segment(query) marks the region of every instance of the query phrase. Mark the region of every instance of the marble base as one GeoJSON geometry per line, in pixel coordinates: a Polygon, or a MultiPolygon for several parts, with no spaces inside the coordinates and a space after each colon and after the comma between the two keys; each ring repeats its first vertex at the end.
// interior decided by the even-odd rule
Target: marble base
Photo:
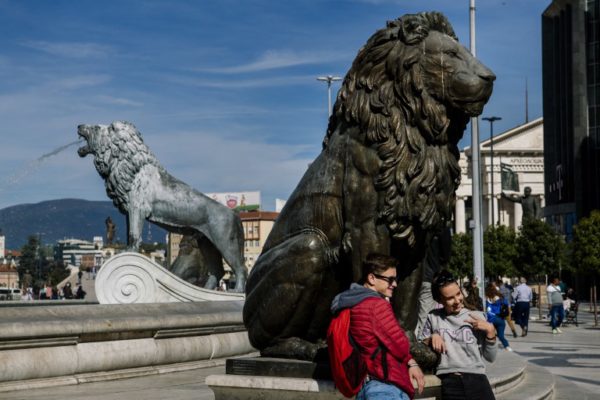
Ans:
{"type": "MultiPolygon", "coordinates": [[[[215,394],[215,400],[259,400],[304,399],[341,400],[346,398],[335,388],[333,381],[327,378],[329,371],[319,364],[305,361],[269,358],[256,357],[241,359],[228,359],[226,365],[226,375],[211,375],[206,378],[206,383],[215,394]]],[[[425,375],[426,383],[424,393],[414,398],[418,399],[432,400],[441,399],[441,384],[439,379],[432,375],[425,375]]]]}
{"type": "Polygon", "coordinates": [[[100,304],[162,303],[173,302],[231,301],[244,300],[245,296],[243,293],[225,292],[200,288],[183,280],[170,272],[160,265],[141,254],[133,252],[125,252],[113,256],[102,265],[96,277],[95,284],[95,292],[100,304]]]}

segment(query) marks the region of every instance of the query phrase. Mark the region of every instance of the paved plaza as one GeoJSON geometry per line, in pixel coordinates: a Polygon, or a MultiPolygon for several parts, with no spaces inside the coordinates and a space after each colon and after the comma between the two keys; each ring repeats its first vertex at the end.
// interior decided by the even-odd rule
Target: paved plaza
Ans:
{"type": "MultiPolygon", "coordinates": [[[[579,326],[567,326],[563,328],[563,334],[553,335],[546,321],[531,320],[529,336],[514,339],[507,328],[507,337],[516,353],[533,363],[543,367],[553,374],[566,379],[590,394],[587,399],[600,399],[600,327],[593,327],[593,316],[588,310],[588,305],[582,305],[579,314],[579,326]]],[[[204,383],[206,376],[224,373],[224,366],[213,367],[166,374],[146,376],[119,380],[25,390],[0,393],[0,398],[8,400],[55,399],[114,400],[121,399],[141,399],[210,400],[214,399],[212,392],[204,383]]],[[[560,397],[572,400],[578,400],[563,393],[560,397]]],[[[532,318],[537,318],[537,309],[532,309],[532,318]]]]}

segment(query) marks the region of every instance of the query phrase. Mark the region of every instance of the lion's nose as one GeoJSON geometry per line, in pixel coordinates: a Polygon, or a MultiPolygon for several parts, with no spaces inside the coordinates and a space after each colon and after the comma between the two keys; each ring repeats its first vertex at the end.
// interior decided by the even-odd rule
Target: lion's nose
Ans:
{"type": "Polygon", "coordinates": [[[480,70],[481,71],[477,71],[478,76],[482,79],[489,82],[492,82],[496,80],[496,76],[491,70],[484,66],[482,66],[480,70]]]}

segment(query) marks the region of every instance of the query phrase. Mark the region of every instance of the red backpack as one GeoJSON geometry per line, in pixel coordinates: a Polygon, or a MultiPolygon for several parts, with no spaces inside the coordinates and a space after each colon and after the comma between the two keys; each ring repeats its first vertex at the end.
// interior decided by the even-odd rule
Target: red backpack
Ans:
{"type": "Polygon", "coordinates": [[[332,375],[336,388],[346,397],[350,398],[356,395],[360,390],[367,375],[367,366],[356,344],[350,334],[350,308],[344,309],[332,319],[327,332],[327,341],[332,375]]]}

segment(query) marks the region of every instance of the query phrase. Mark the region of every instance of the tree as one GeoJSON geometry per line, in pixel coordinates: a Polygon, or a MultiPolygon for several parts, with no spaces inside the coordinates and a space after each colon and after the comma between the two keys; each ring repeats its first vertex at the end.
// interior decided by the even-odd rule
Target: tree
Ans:
{"type": "Polygon", "coordinates": [[[564,263],[565,253],[565,244],[563,239],[551,226],[540,220],[534,219],[525,219],[516,240],[518,255],[517,272],[521,275],[528,277],[538,277],[559,270],[564,263]]]}
{"type": "Polygon", "coordinates": [[[473,273],[473,245],[472,247],[473,240],[472,235],[468,233],[460,233],[452,235],[451,256],[448,265],[448,269],[452,272],[455,277],[460,278],[474,274],[473,273]]]}
{"type": "Polygon", "coordinates": [[[516,234],[512,228],[501,225],[499,226],[489,226],[484,233],[484,255],[485,275],[494,279],[501,276],[506,276],[513,277],[518,275],[515,265],[518,255],[516,243],[516,234]]]}
{"type": "MultiPolygon", "coordinates": [[[[574,226],[573,239],[571,246],[572,252],[573,267],[578,271],[591,274],[593,275],[593,292],[596,293],[596,277],[600,272],[600,211],[594,210],[588,218],[583,218],[574,226]]],[[[594,303],[594,308],[595,322],[597,326],[597,311],[595,299],[591,299],[594,303]]]]}
{"type": "MultiPolygon", "coordinates": [[[[541,295],[541,276],[559,270],[564,262],[565,254],[565,244],[563,239],[551,226],[540,220],[532,218],[523,219],[523,224],[517,237],[517,244],[518,258],[517,269],[520,275],[528,277],[536,277],[538,282],[538,295],[541,295]]],[[[541,319],[541,308],[538,304],[539,316],[541,319]]]]}
{"type": "Polygon", "coordinates": [[[21,255],[18,268],[19,276],[20,280],[23,281],[24,274],[28,271],[33,277],[37,277],[39,253],[39,241],[38,236],[34,235],[30,235],[28,238],[28,242],[21,248],[21,255]]]}

